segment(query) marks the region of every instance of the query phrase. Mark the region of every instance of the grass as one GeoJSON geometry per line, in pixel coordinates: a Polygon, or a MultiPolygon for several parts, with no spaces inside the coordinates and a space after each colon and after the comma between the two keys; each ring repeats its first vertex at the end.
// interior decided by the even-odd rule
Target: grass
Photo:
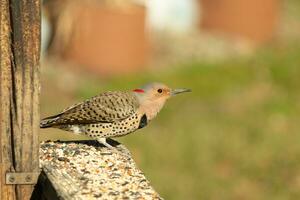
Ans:
{"type": "MultiPolygon", "coordinates": [[[[276,45],[272,48],[259,50],[252,58],[241,58],[213,64],[196,62],[189,62],[169,69],[119,77],[104,81],[95,76],[81,75],[72,90],[61,87],[51,76],[44,77],[43,85],[45,89],[42,95],[42,115],[52,114],[73,103],[95,95],[105,90],[131,89],[150,81],[158,81],[163,82],[173,87],[184,87],[191,88],[194,92],[178,96],[170,100],[158,116],[148,127],[126,137],[118,139],[130,149],[138,165],[146,174],[158,192],[166,199],[195,199],[265,200],[300,199],[300,121],[299,117],[300,109],[300,58],[300,46],[294,45],[289,45],[282,47],[276,45]]],[[[49,133],[57,131],[49,130],[41,133],[42,139],[66,139],[74,136],[64,132],[58,132],[57,136],[49,133]]]]}

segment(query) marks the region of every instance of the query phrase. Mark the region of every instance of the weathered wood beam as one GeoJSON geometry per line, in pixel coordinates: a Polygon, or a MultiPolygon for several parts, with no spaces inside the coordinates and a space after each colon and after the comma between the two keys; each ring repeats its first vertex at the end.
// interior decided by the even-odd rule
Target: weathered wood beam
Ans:
{"type": "MultiPolygon", "coordinates": [[[[0,71],[0,128],[1,132],[0,145],[2,152],[0,155],[1,171],[0,178],[0,187],[1,199],[30,199],[34,184],[22,185],[7,185],[5,181],[5,176],[7,172],[39,172],[38,158],[39,140],[38,141],[39,123],[39,99],[40,81],[39,77],[40,39],[40,0],[1,0],[0,9],[0,30],[0,44],[1,48],[0,55],[0,62],[1,66],[0,71]]],[[[33,183],[29,176],[28,182],[33,183]]]]}
{"type": "Polygon", "coordinates": [[[94,199],[98,198],[103,199],[150,199],[148,200],[162,199],[156,191],[152,187],[149,182],[145,177],[142,171],[138,169],[128,150],[122,145],[117,145],[114,149],[110,149],[98,146],[97,142],[89,141],[81,141],[79,142],[45,142],[41,144],[40,153],[40,164],[44,173],[48,179],[48,183],[44,177],[39,181],[35,198],[38,199],[47,199],[51,200],[60,199],[68,200],[81,199],[94,199]],[[49,184],[55,189],[56,193],[51,192],[51,188],[49,184]]]}
{"type": "Polygon", "coordinates": [[[2,150],[0,154],[0,199],[15,199],[14,186],[5,184],[5,175],[6,171],[10,171],[12,164],[12,153],[10,143],[11,145],[11,119],[10,114],[11,102],[10,100],[12,88],[11,65],[11,32],[10,21],[9,4],[8,0],[1,0],[0,7],[0,129],[1,133],[0,142],[0,149],[2,150]]]}

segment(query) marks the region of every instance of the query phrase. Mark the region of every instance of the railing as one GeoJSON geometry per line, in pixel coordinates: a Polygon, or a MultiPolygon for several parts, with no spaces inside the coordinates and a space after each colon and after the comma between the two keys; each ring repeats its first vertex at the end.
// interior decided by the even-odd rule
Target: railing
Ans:
{"type": "Polygon", "coordinates": [[[122,145],[115,143],[115,148],[109,149],[105,147],[99,146],[99,143],[92,141],[79,141],[77,142],[42,142],[40,150],[40,164],[43,172],[39,179],[36,189],[33,194],[33,199],[53,200],[58,199],[64,199],[68,200],[79,199],[149,199],[161,199],[157,192],[155,192],[141,170],[138,169],[128,150],[122,145]]]}

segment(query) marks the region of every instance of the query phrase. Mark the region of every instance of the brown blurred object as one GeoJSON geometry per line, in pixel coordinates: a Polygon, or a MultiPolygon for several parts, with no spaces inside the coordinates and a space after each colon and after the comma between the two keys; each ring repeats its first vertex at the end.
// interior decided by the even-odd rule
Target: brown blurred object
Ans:
{"type": "MultiPolygon", "coordinates": [[[[135,71],[146,65],[148,56],[148,41],[145,30],[145,17],[146,11],[144,6],[135,4],[116,5],[94,0],[86,1],[75,1],[65,0],[66,5],[64,7],[63,12],[55,24],[55,36],[49,49],[50,54],[58,55],[74,64],[78,66],[83,66],[94,72],[104,75],[125,73],[135,71]]],[[[54,7],[53,11],[56,12],[54,7]]]]}
{"type": "Polygon", "coordinates": [[[279,4],[278,0],[199,0],[201,4],[202,13],[201,26],[204,30],[210,30],[217,31],[230,34],[236,37],[247,39],[256,43],[263,43],[268,41],[272,39],[275,31],[278,19],[279,11],[279,4]]]}

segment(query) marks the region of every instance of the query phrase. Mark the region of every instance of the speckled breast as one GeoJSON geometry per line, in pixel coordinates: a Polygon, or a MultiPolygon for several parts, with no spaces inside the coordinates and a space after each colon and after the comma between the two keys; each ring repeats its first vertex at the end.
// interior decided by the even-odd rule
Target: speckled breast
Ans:
{"type": "Polygon", "coordinates": [[[145,127],[145,124],[143,116],[139,114],[135,114],[130,117],[123,120],[111,123],[98,123],[85,125],[84,130],[83,132],[87,135],[94,138],[104,138],[119,137],[133,132],[140,128],[145,127]],[[142,123],[142,127],[141,126],[141,121],[142,123]]]}

